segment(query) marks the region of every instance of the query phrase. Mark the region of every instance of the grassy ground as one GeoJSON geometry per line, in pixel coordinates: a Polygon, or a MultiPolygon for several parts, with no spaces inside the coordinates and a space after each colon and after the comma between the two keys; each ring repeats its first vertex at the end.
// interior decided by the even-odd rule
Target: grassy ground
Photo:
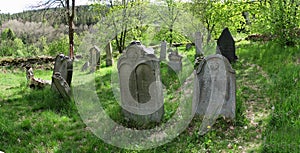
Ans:
{"type": "MultiPolygon", "coordinates": [[[[48,87],[42,90],[32,90],[27,88],[25,73],[22,69],[2,68],[0,74],[0,151],[9,152],[269,152],[299,152],[300,107],[299,102],[300,54],[297,48],[281,48],[271,43],[264,44],[258,43],[242,42],[238,45],[237,54],[240,60],[232,66],[236,69],[237,87],[237,117],[235,121],[219,118],[209,133],[203,136],[198,135],[201,122],[200,117],[195,117],[186,129],[174,140],[162,146],[148,150],[135,151],[123,149],[107,144],[93,134],[90,129],[83,122],[78,112],[74,101],[64,101],[48,87]]],[[[110,83],[112,68],[103,68],[96,73],[97,93],[107,113],[116,121],[123,124],[129,124],[122,118],[121,109],[114,98],[110,83]]],[[[175,94],[167,97],[165,111],[164,122],[173,115],[178,105],[175,94]]],[[[163,80],[168,86],[167,94],[176,91],[178,79],[166,76],[167,80],[163,80]]],[[[52,71],[35,70],[35,76],[45,79],[50,80],[52,71]]],[[[168,75],[163,69],[161,74],[168,75]]]]}

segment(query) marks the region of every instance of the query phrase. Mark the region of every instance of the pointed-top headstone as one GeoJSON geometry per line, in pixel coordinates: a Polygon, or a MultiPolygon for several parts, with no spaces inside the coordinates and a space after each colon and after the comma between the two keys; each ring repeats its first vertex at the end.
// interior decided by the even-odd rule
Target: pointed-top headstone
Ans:
{"type": "Polygon", "coordinates": [[[217,41],[217,54],[220,53],[228,59],[230,63],[235,62],[238,58],[235,53],[235,42],[228,28],[225,28],[222,32],[218,40],[217,41]]]}

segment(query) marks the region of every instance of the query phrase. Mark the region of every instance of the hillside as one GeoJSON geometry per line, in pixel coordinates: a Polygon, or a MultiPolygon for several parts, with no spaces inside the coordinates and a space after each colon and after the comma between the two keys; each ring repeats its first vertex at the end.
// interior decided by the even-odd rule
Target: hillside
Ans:
{"type": "MultiPolygon", "coordinates": [[[[56,25],[67,24],[65,15],[63,12],[65,11],[61,8],[49,8],[47,9],[42,9],[25,11],[20,13],[10,14],[5,14],[1,13],[0,16],[0,24],[6,22],[4,21],[13,20],[17,20],[23,22],[46,22],[50,25],[54,26],[56,25]]],[[[81,6],[76,6],[76,17],[75,24],[76,26],[85,25],[89,26],[92,25],[96,24],[98,21],[97,17],[99,13],[105,13],[105,11],[103,8],[102,12],[99,12],[94,9],[92,5],[83,5],[81,6]]]]}

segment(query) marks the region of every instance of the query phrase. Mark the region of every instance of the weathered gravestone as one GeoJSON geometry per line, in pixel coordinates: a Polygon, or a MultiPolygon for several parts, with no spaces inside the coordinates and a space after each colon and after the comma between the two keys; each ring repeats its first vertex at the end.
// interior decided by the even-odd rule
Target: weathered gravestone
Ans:
{"type": "Polygon", "coordinates": [[[28,86],[31,88],[39,88],[39,89],[43,88],[48,85],[51,85],[51,81],[45,80],[43,80],[39,78],[35,78],[34,75],[32,67],[28,65],[26,65],[26,75],[28,86]]]}
{"type": "Polygon", "coordinates": [[[200,32],[196,32],[195,35],[195,41],[196,53],[196,57],[201,56],[199,55],[203,55],[202,42],[203,44],[203,38],[200,32]]]}
{"type": "Polygon", "coordinates": [[[100,67],[100,50],[97,46],[93,46],[89,51],[90,53],[90,57],[89,61],[90,65],[90,72],[95,72],[97,68],[98,70],[100,67]]]}
{"type": "Polygon", "coordinates": [[[64,54],[60,54],[56,56],[54,68],[52,78],[52,82],[51,87],[54,91],[58,91],[64,98],[68,98],[70,96],[70,92],[67,92],[71,85],[72,78],[73,64],[72,60],[67,56],[62,55],[64,54]],[[68,95],[68,97],[65,97],[65,95],[68,95]],[[61,83],[61,82],[65,82],[66,83],[61,83]]]}
{"type": "Polygon", "coordinates": [[[142,45],[138,42],[132,42],[126,49],[121,56],[118,61],[118,68],[120,85],[121,99],[121,103],[123,110],[124,115],[127,119],[136,121],[140,123],[146,124],[152,122],[160,122],[162,118],[164,113],[163,100],[163,93],[162,86],[160,80],[160,66],[158,58],[153,54],[153,50],[149,50],[142,45]]]}
{"type": "Polygon", "coordinates": [[[109,67],[107,66],[112,66],[113,65],[112,50],[111,42],[109,42],[106,46],[105,48],[106,52],[106,66],[109,67]]]}
{"type": "Polygon", "coordinates": [[[217,54],[215,55],[211,55],[204,58],[200,63],[196,71],[196,76],[194,98],[194,105],[199,104],[195,111],[199,115],[204,115],[212,121],[214,121],[220,114],[228,118],[235,119],[236,97],[236,87],[235,72],[226,58],[221,55],[217,54]]]}
{"type": "Polygon", "coordinates": [[[161,42],[160,58],[161,62],[162,61],[166,60],[166,55],[167,47],[167,43],[165,40],[161,42]]]}
{"type": "Polygon", "coordinates": [[[182,56],[177,53],[179,52],[175,51],[171,51],[169,55],[168,56],[169,61],[168,62],[169,68],[170,68],[177,73],[181,71],[182,69],[182,56]]]}
{"type": "Polygon", "coordinates": [[[52,83],[56,88],[56,89],[64,99],[69,99],[71,94],[71,90],[69,85],[63,77],[62,77],[60,72],[55,72],[55,73],[52,77],[53,82],[52,83]]]}
{"type": "Polygon", "coordinates": [[[222,32],[218,40],[217,41],[217,46],[216,53],[224,56],[228,59],[230,63],[234,62],[239,58],[236,56],[235,49],[235,42],[228,28],[225,28],[222,32]]]}

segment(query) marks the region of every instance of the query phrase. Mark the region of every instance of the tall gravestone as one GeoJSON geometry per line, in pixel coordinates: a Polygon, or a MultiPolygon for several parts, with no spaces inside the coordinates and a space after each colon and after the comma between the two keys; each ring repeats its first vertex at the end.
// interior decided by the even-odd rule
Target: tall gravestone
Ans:
{"type": "Polygon", "coordinates": [[[166,60],[167,45],[167,43],[165,40],[161,42],[160,58],[161,61],[166,60]]]}
{"type": "Polygon", "coordinates": [[[95,70],[100,68],[100,50],[97,46],[93,46],[89,51],[90,53],[90,57],[89,61],[90,65],[90,72],[94,72],[95,70]]]}
{"type": "Polygon", "coordinates": [[[126,49],[118,60],[118,68],[120,85],[121,99],[122,110],[124,115],[127,119],[137,121],[137,122],[146,124],[150,122],[160,122],[162,118],[164,113],[163,100],[163,93],[162,86],[160,80],[160,69],[159,60],[153,53],[153,51],[149,50],[139,43],[131,43],[126,49]]]}
{"type": "Polygon", "coordinates": [[[217,54],[215,55],[211,55],[204,58],[200,63],[196,71],[196,76],[194,98],[194,107],[197,103],[198,106],[195,111],[199,115],[204,115],[212,120],[216,118],[220,115],[222,115],[228,118],[235,119],[236,95],[236,87],[235,72],[232,68],[228,60],[222,55],[217,54]]]}
{"type": "Polygon", "coordinates": [[[217,41],[217,49],[216,53],[224,56],[228,59],[230,63],[234,62],[239,58],[236,56],[235,49],[235,42],[228,28],[225,28],[222,32],[218,40],[217,41]]]}
{"type": "Polygon", "coordinates": [[[195,42],[196,52],[196,56],[203,55],[202,42],[203,44],[203,38],[200,32],[196,32],[195,35],[195,42]]]}
{"type": "Polygon", "coordinates": [[[67,56],[62,55],[64,54],[60,54],[56,56],[54,68],[52,77],[52,81],[51,86],[52,90],[57,91],[65,98],[65,95],[69,96],[71,92],[70,93],[70,88],[72,79],[73,63],[71,59],[67,56]]]}
{"type": "Polygon", "coordinates": [[[113,64],[112,50],[112,46],[110,41],[106,46],[105,48],[106,52],[106,64],[107,68],[108,66],[112,66],[113,64]]]}

